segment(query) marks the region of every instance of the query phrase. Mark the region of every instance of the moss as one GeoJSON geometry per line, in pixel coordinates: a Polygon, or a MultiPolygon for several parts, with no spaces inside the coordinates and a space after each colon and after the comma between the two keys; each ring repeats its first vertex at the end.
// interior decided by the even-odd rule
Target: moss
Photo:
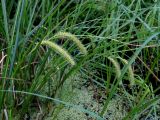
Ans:
{"type": "Polygon", "coordinates": [[[57,120],[87,120],[87,116],[83,113],[71,108],[65,108],[61,110],[60,113],[61,114],[58,114],[57,120]]]}
{"type": "MultiPolygon", "coordinates": [[[[87,87],[82,86],[82,84],[84,81],[74,77],[73,80],[69,80],[65,82],[65,83],[62,90],[61,91],[62,95],[61,93],[61,99],[70,103],[73,104],[79,105],[86,109],[88,109],[98,114],[102,109],[103,105],[102,103],[98,103],[98,101],[93,98],[94,90],[95,89],[90,86],[90,88],[85,88],[87,87]],[[70,86],[77,86],[75,89],[75,87],[73,88],[70,86]],[[72,85],[71,82],[71,81],[72,81],[72,85]]],[[[127,112],[124,105],[123,107],[123,104],[124,100],[118,96],[111,100],[107,109],[103,117],[110,120],[121,119],[127,114],[127,112]]],[[[79,111],[72,108],[61,107],[55,107],[57,108],[53,111],[57,113],[57,118],[54,119],[57,120],[86,120],[90,119],[95,120],[89,116],[85,113],[79,111]]],[[[51,115],[53,116],[47,118],[47,120],[50,120],[54,118],[55,114],[51,115]]]]}

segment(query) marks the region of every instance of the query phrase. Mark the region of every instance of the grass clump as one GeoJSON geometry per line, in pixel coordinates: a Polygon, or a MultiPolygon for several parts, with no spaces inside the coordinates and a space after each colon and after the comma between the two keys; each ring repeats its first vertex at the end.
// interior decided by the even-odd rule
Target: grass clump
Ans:
{"type": "MultiPolygon", "coordinates": [[[[115,0],[108,2],[104,0],[69,0],[71,1],[61,0],[56,1],[48,0],[10,0],[1,0],[0,5],[0,82],[0,118],[5,119],[21,119],[25,116],[33,116],[32,111],[35,111],[34,116],[39,113],[43,113],[42,118],[48,115],[51,107],[54,113],[54,108],[71,107],[78,111],[80,110],[84,119],[89,115],[89,119],[105,119],[106,111],[110,106],[114,99],[119,99],[127,101],[127,104],[122,102],[120,106],[124,106],[126,111],[120,118],[129,119],[149,119],[151,115],[156,119],[160,118],[159,103],[160,99],[159,80],[160,45],[159,38],[160,32],[159,9],[160,1],[131,0],[123,1],[115,0]],[[74,104],[71,100],[73,96],[67,101],[63,99],[69,90],[65,83],[70,80],[71,91],[78,86],[78,92],[83,88],[90,93],[90,100],[94,102],[84,104],[78,103],[74,104]],[[95,100],[97,104],[96,106],[99,111],[89,110],[85,107],[94,104],[95,100]],[[74,81],[73,77],[77,76],[82,82],[76,84],[72,84],[74,81]],[[61,92],[66,87],[66,93],[61,92]]],[[[58,109],[54,114],[60,115],[61,110],[58,109]]],[[[118,109],[111,109],[116,112],[118,109]]]]}

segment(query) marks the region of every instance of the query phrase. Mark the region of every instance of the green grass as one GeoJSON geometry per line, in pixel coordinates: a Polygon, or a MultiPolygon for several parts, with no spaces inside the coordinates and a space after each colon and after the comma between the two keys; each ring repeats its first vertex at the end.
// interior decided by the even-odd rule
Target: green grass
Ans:
{"type": "MultiPolygon", "coordinates": [[[[0,5],[0,82],[0,118],[12,120],[15,119],[22,119],[27,114],[31,114],[30,110],[35,109],[34,104],[38,104],[47,108],[50,103],[52,108],[61,106],[66,107],[71,107],[78,111],[89,114],[89,116],[95,119],[105,119],[105,115],[109,104],[117,95],[126,100],[128,109],[126,116],[120,119],[128,120],[133,119],[148,118],[153,115],[155,119],[160,118],[159,113],[159,103],[160,99],[158,94],[160,80],[159,75],[160,43],[159,39],[160,33],[160,2],[151,0],[127,0],[125,1],[113,0],[109,2],[104,0],[72,0],[68,1],[62,0],[55,1],[47,0],[20,0],[17,2],[13,0],[1,0],[0,5]],[[89,86],[95,86],[99,92],[99,96],[104,97],[102,108],[97,112],[86,108],[82,105],[61,99],[64,92],[62,92],[66,82],[70,80],[74,81],[73,77],[79,76],[80,82],[89,83],[89,86]]],[[[76,86],[70,84],[73,88],[76,86]]]]}

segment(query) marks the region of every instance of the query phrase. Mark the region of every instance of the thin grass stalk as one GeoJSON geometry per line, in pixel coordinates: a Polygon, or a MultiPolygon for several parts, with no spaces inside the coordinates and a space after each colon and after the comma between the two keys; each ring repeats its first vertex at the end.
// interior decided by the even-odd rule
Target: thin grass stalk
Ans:
{"type": "Polygon", "coordinates": [[[7,41],[9,41],[9,36],[8,23],[7,15],[6,8],[6,1],[5,0],[1,0],[2,6],[3,15],[4,21],[5,30],[7,41]]]}

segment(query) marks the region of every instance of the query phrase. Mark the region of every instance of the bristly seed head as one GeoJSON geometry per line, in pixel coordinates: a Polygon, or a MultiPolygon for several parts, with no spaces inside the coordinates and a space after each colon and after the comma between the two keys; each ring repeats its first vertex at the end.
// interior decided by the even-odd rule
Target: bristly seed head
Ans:
{"type": "Polygon", "coordinates": [[[54,38],[69,38],[67,39],[73,41],[84,55],[87,55],[87,50],[86,49],[79,39],[74,35],[70,33],[66,32],[60,32],[56,33],[53,37],[54,38]]]}
{"type": "MultiPolygon", "coordinates": [[[[108,58],[114,66],[116,71],[117,79],[119,79],[121,75],[121,71],[119,63],[111,57],[108,57],[108,58]]],[[[122,85],[122,81],[121,80],[119,84],[122,85]]]]}
{"type": "Polygon", "coordinates": [[[45,45],[51,48],[55,51],[59,53],[59,54],[65,58],[66,58],[66,59],[71,65],[75,65],[76,64],[74,60],[68,52],[64,49],[58,45],[52,42],[47,40],[43,40],[41,43],[41,45],[45,45]]]}
{"type": "MultiPolygon", "coordinates": [[[[134,75],[131,65],[128,67],[128,76],[130,80],[130,86],[136,85],[135,84],[134,75]]],[[[127,60],[120,57],[118,57],[124,64],[128,64],[128,61],[127,60]]]]}

